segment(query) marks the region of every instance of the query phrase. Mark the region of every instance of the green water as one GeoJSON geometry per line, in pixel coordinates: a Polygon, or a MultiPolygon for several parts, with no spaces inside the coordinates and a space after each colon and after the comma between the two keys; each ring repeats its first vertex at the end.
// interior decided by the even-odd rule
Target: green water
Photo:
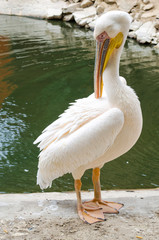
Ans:
{"type": "MultiPolygon", "coordinates": [[[[0,16],[0,125],[0,192],[36,192],[40,190],[36,183],[36,176],[38,160],[37,158],[39,151],[32,143],[45,127],[57,118],[68,106],[69,102],[73,102],[76,99],[87,96],[93,92],[93,75],[95,44],[92,36],[92,32],[77,27],[75,24],[71,25],[67,23],[57,22],[50,22],[32,19],[6,16],[0,16]]],[[[121,62],[120,74],[126,78],[129,85],[133,87],[137,93],[140,99],[144,118],[144,125],[141,137],[133,149],[120,158],[105,165],[101,172],[101,179],[102,189],[147,188],[159,187],[159,155],[158,151],[159,139],[159,102],[158,98],[159,86],[159,66],[158,52],[151,47],[147,46],[141,46],[131,40],[128,40],[124,49],[121,62]]],[[[47,191],[68,191],[74,189],[72,176],[69,174],[53,181],[53,187],[47,191]]],[[[83,189],[92,189],[91,175],[91,171],[87,171],[82,179],[83,185],[83,189]]]]}

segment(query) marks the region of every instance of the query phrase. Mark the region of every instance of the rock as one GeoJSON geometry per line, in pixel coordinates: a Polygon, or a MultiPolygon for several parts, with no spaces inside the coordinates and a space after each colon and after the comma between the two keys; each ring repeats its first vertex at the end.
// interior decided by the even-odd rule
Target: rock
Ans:
{"type": "Polygon", "coordinates": [[[91,23],[92,22],[94,18],[90,17],[85,18],[81,19],[78,21],[78,25],[82,27],[85,26],[87,26],[87,29],[89,27],[89,23],[91,23]]]}
{"type": "Polygon", "coordinates": [[[141,12],[136,12],[136,13],[134,17],[135,20],[140,19],[142,14],[141,12]]]}
{"type": "Polygon", "coordinates": [[[128,37],[131,38],[137,39],[136,38],[137,36],[135,31],[132,31],[128,33],[128,37]]]}
{"type": "Polygon", "coordinates": [[[154,8],[154,5],[151,3],[148,4],[143,7],[143,9],[144,11],[148,11],[154,8]]]}
{"type": "Polygon", "coordinates": [[[104,13],[105,8],[104,8],[100,5],[98,5],[96,9],[96,14],[98,15],[102,15],[100,14],[104,13]]]}
{"type": "Polygon", "coordinates": [[[47,13],[47,19],[62,19],[62,9],[49,9],[47,13]]]}
{"type": "Polygon", "coordinates": [[[147,4],[151,1],[147,0],[143,0],[141,1],[145,4],[147,4]]]}
{"type": "Polygon", "coordinates": [[[159,32],[157,32],[156,37],[159,43],[159,32]]]}
{"type": "Polygon", "coordinates": [[[93,19],[92,17],[86,17],[88,18],[79,19],[77,20],[76,18],[76,23],[80,26],[82,27],[86,25],[90,25],[88,24],[90,23],[94,20],[93,19]]]}
{"type": "Polygon", "coordinates": [[[24,16],[37,18],[48,19],[60,19],[62,18],[61,11],[62,7],[63,7],[69,3],[61,2],[63,1],[54,2],[50,0],[45,0],[45,5],[44,2],[41,0],[34,0],[30,1],[22,0],[24,1],[16,0],[12,1],[8,0],[9,1],[4,0],[0,0],[0,13],[3,14],[11,15],[24,16]]]}
{"type": "Polygon", "coordinates": [[[143,23],[139,21],[136,20],[132,22],[130,26],[130,31],[135,31],[139,29],[139,28],[143,23]]]}
{"type": "Polygon", "coordinates": [[[158,42],[156,37],[154,37],[151,42],[151,44],[157,45],[158,42]]]}
{"type": "Polygon", "coordinates": [[[96,22],[97,19],[93,20],[92,22],[88,23],[89,28],[92,30],[94,30],[96,22]]]}
{"type": "Polygon", "coordinates": [[[63,21],[67,21],[66,22],[74,20],[74,18],[73,14],[68,14],[63,17],[63,21]]]}
{"type": "Polygon", "coordinates": [[[102,2],[99,4],[98,5],[96,9],[97,16],[98,15],[102,15],[101,14],[106,11],[116,10],[117,8],[116,2],[114,5],[114,3],[112,4],[107,4],[106,2],[102,2]]]}
{"type": "Polygon", "coordinates": [[[97,7],[101,2],[102,4],[103,0],[95,0],[94,6],[97,7]]]}
{"type": "Polygon", "coordinates": [[[142,14],[142,18],[148,19],[146,18],[152,18],[156,16],[156,13],[152,11],[147,11],[142,14]]]}
{"type": "Polygon", "coordinates": [[[2,14],[23,16],[27,16],[36,18],[49,19],[63,19],[63,21],[68,22],[74,19],[78,25],[88,27],[94,30],[95,21],[98,17],[100,15],[108,11],[117,9],[129,12],[134,20],[130,27],[129,37],[133,38],[137,38],[138,42],[144,43],[146,42],[155,44],[159,42],[159,21],[158,23],[159,15],[159,9],[158,0],[45,0],[45,5],[43,0],[22,0],[0,0],[0,13],[2,14]],[[148,21],[143,24],[141,21],[148,21]]]}
{"type": "Polygon", "coordinates": [[[73,11],[77,11],[75,10],[80,7],[80,3],[73,3],[64,8],[62,8],[62,10],[64,14],[69,14],[75,12],[73,11]]]}
{"type": "Polygon", "coordinates": [[[159,49],[159,42],[155,47],[155,48],[159,49]]]}
{"type": "Polygon", "coordinates": [[[154,26],[154,23],[151,21],[149,21],[145,23],[135,32],[136,34],[137,41],[141,43],[150,43],[152,41],[156,34],[156,30],[154,26]]]}
{"type": "Polygon", "coordinates": [[[108,4],[112,4],[116,3],[116,0],[104,0],[104,2],[108,4]]]}
{"type": "Polygon", "coordinates": [[[102,15],[100,14],[104,13],[105,9],[107,8],[107,4],[103,2],[99,4],[96,9],[96,14],[98,15],[102,15]]]}
{"type": "Polygon", "coordinates": [[[73,0],[74,3],[76,3],[80,2],[80,0],[73,0]]]}
{"type": "Polygon", "coordinates": [[[119,8],[121,10],[129,13],[133,7],[137,6],[138,2],[137,0],[127,0],[125,3],[125,0],[119,0],[118,2],[117,0],[117,5],[119,8]]]}
{"type": "Polygon", "coordinates": [[[135,19],[135,12],[131,12],[130,15],[132,18],[133,19],[135,19]]]}
{"type": "Polygon", "coordinates": [[[96,14],[96,10],[94,6],[92,6],[90,7],[85,9],[84,7],[83,11],[77,11],[73,13],[74,18],[76,23],[81,26],[83,26],[93,19],[94,18],[96,14]]]}
{"type": "Polygon", "coordinates": [[[159,30],[159,21],[157,22],[155,22],[154,28],[155,26],[156,30],[159,30]]]}
{"type": "Polygon", "coordinates": [[[85,8],[89,7],[93,5],[93,2],[90,0],[83,0],[81,3],[81,7],[84,8],[85,8]]]}
{"type": "Polygon", "coordinates": [[[28,235],[28,232],[18,232],[16,233],[12,233],[12,235],[10,236],[14,237],[18,237],[18,238],[23,236],[24,240],[25,238],[25,236],[28,235]]]}

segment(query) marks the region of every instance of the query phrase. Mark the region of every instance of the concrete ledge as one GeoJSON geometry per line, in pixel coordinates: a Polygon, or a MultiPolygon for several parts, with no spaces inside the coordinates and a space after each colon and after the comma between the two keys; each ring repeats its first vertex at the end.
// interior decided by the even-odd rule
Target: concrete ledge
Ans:
{"type": "MultiPolygon", "coordinates": [[[[48,217],[55,217],[59,216],[77,218],[76,207],[76,196],[74,192],[60,193],[55,192],[53,193],[43,193],[21,194],[0,194],[0,219],[28,218],[31,216],[36,218],[41,216],[48,217]]],[[[106,191],[102,191],[102,198],[108,201],[114,201],[124,203],[124,207],[120,210],[120,215],[139,216],[152,216],[157,213],[159,215],[159,189],[154,189],[150,190],[144,190],[106,191]]],[[[93,198],[93,192],[82,192],[82,200],[87,200],[93,198]]]]}

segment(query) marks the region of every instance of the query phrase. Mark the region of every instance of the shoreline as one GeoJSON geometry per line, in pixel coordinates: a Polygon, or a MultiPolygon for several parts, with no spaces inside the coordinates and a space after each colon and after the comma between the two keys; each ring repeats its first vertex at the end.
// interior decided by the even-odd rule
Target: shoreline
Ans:
{"type": "MultiPolygon", "coordinates": [[[[75,192],[57,193],[59,192],[49,193],[38,193],[16,194],[0,194],[0,239],[22,239],[47,240],[51,239],[60,240],[66,239],[67,240],[87,240],[91,236],[92,240],[101,239],[101,235],[104,239],[112,240],[116,239],[123,240],[140,238],[141,239],[154,240],[159,235],[159,231],[158,227],[159,223],[159,188],[155,189],[143,190],[124,190],[102,191],[102,196],[104,200],[120,202],[124,204],[124,206],[120,211],[118,215],[109,214],[105,214],[106,221],[97,223],[90,225],[83,223],[79,218],[76,211],[76,197],[75,192]]],[[[82,192],[82,200],[93,199],[93,192],[82,192]]]]}
{"type": "MultiPolygon", "coordinates": [[[[0,194],[0,220],[5,218],[6,219],[13,219],[16,217],[22,216],[26,218],[30,217],[30,212],[34,216],[43,216],[48,214],[48,210],[50,207],[53,216],[58,216],[62,204],[65,209],[65,216],[77,218],[78,216],[76,212],[76,196],[75,192],[45,192],[43,193],[16,193],[0,194]],[[69,204],[69,205],[73,204],[74,207],[69,209],[65,205],[69,204]],[[25,206],[31,210],[25,212],[25,206]],[[46,208],[46,211],[43,210],[46,208]]],[[[145,190],[147,189],[131,190],[114,190],[102,191],[102,198],[106,200],[124,203],[125,208],[121,210],[125,214],[129,208],[130,209],[129,213],[131,215],[145,215],[149,214],[154,215],[157,211],[159,215],[159,187],[155,189],[151,189],[145,190]],[[151,205],[151,204],[146,207],[144,201],[148,202],[147,201],[150,197],[154,201],[155,197],[158,201],[155,200],[155,203],[151,205]],[[141,199],[144,204],[140,205],[140,202],[137,202],[141,199]],[[137,205],[135,207],[135,200],[137,205]],[[139,207],[140,211],[138,213],[139,207]]],[[[82,200],[85,201],[93,198],[93,191],[87,192],[89,191],[82,191],[82,200]]]]}
{"type": "Polygon", "coordinates": [[[68,0],[45,0],[45,5],[43,0],[23,0],[25,1],[17,0],[14,1],[10,0],[0,0],[0,15],[11,15],[27,17],[43,19],[50,20],[57,20],[55,19],[66,21],[64,22],[75,21],[80,27],[84,27],[87,29],[94,29],[95,23],[97,18],[105,12],[112,10],[122,10],[128,12],[131,16],[133,18],[128,37],[134,39],[138,42],[142,44],[150,44],[155,47],[159,48],[159,6],[155,0],[137,0],[133,1],[115,0],[68,0]]]}

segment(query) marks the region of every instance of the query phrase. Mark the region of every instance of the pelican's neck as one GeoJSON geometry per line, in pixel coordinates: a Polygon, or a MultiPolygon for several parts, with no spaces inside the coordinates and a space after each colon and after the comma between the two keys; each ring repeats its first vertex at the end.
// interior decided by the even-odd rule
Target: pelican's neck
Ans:
{"type": "Polygon", "coordinates": [[[106,92],[106,96],[107,94],[109,101],[114,96],[117,91],[117,90],[121,88],[121,82],[119,78],[119,68],[120,58],[122,50],[123,47],[121,45],[120,49],[115,49],[110,58],[107,65],[105,71],[104,69],[103,75],[104,91],[106,92]]]}

